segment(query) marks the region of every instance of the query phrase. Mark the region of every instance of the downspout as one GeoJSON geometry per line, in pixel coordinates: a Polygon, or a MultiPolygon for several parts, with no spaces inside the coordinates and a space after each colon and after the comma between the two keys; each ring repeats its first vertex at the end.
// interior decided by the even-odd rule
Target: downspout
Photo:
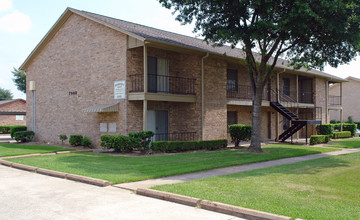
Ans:
{"type": "Polygon", "coordinates": [[[205,56],[201,58],[201,140],[203,140],[204,134],[204,92],[205,88],[204,77],[204,59],[206,59],[209,55],[208,51],[205,56]]]}

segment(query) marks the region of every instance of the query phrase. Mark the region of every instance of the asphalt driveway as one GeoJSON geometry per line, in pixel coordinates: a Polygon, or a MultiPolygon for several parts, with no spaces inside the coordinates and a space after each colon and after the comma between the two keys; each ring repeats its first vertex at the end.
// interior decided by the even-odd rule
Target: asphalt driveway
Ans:
{"type": "Polygon", "coordinates": [[[134,219],[214,219],[219,220],[224,219],[240,219],[235,217],[178,204],[137,195],[129,191],[110,186],[108,187],[99,187],[67,180],[33,173],[12,168],[0,165],[0,219],[64,219],[134,219]]]}

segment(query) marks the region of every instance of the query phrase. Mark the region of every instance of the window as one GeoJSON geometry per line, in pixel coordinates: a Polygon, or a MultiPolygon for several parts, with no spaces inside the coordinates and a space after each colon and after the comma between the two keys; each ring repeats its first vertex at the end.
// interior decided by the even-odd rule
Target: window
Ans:
{"type": "Polygon", "coordinates": [[[24,120],[24,115],[16,115],[16,120],[24,120]]]}
{"type": "Polygon", "coordinates": [[[283,95],[291,96],[290,95],[290,79],[288,78],[283,78],[283,95]]]}
{"type": "Polygon", "coordinates": [[[227,69],[227,91],[238,91],[238,73],[236,69],[227,69]]]}
{"type": "Polygon", "coordinates": [[[238,122],[237,117],[237,111],[228,111],[227,114],[227,125],[236,124],[238,123],[237,120],[238,122]]]}
{"type": "Polygon", "coordinates": [[[169,60],[167,59],[149,56],[148,57],[148,91],[151,92],[157,92],[168,93],[169,91],[169,60]]]}

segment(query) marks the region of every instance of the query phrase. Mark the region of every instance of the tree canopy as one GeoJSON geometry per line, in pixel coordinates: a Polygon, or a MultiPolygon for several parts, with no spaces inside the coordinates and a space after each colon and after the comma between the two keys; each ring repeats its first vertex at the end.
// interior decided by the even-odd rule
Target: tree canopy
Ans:
{"type": "Polygon", "coordinates": [[[252,116],[253,130],[250,151],[261,151],[260,139],[261,123],[261,103],[264,87],[271,75],[277,62],[280,57],[286,58],[294,68],[304,67],[322,69],[326,63],[336,68],[339,64],[348,63],[358,54],[360,47],[360,1],[356,0],[239,0],[158,0],[165,7],[173,10],[177,20],[184,24],[195,22],[194,32],[199,32],[205,41],[219,45],[229,44],[233,47],[241,47],[245,53],[245,59],[251,84],[253,97],[253,105],[252,116]]]}
{"type": "Polygon", "coordinates": [[[0,101],[3,100],[9,100],[13,99],[13,96],[12,93],[10,92],[11,91],[6,89],[0,88],[0,101]]]}
{"type": "Polygon", "coordinates": [[[13,72],[12,70],[13,77],[14,75],[13,81],[16,85],[18,90],[24,93],[26,93],[26,73],[22,70],[21,70],[14,68],[13,72]]]}

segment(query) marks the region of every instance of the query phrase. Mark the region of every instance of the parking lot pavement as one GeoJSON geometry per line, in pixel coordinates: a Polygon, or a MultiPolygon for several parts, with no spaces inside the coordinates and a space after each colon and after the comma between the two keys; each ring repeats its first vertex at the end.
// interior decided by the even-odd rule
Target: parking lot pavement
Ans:
{"type": "Polygon", "coordinates": [[[99,187],[67,180],[38,174],[7,167],[0,165],[0,218],[5,220],[10,219],[50,219],[54,220],[59,219],[104,219],[108,220],[113,219],[169,219],[173,220],[180,219],[240,219],[235,217],[205,210],[160,200],[137,195],[129,191],[110,186],[108,187],[99,187]]]}

